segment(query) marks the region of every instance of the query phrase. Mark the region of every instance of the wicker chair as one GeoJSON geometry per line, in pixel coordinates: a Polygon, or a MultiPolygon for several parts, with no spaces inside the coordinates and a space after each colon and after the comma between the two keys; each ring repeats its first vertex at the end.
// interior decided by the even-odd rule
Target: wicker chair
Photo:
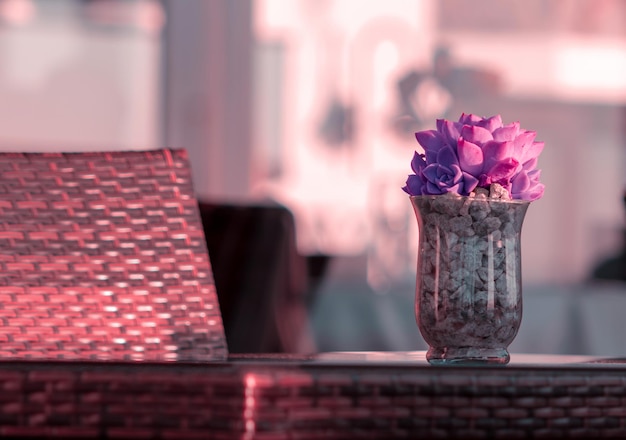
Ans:
{"type": "Polygon", "coordinates": [[[33,153],[0,153],[0,359],[151,361],[205,361],[226,359],[227,348],[200,217],[193,191],[187,155],[184,150],[49,154],[33,153]]]}

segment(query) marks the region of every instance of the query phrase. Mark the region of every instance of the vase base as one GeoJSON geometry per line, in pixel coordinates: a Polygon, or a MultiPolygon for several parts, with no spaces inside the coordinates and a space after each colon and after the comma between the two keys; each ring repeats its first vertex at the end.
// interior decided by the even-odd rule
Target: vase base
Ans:
{"type": "Polygon", "coordinates": [[[506,348],[486,348],[466,347],[444,348],[435,348],[431,347],[426,354],[427,361],[432,365],[505,365],[509,363],[510,359],[510,355],[506,348]]]}

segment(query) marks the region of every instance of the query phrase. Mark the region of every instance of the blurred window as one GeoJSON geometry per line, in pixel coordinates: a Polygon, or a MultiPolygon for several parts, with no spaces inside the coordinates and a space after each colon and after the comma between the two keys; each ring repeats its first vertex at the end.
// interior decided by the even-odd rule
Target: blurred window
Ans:
{"type": "Polygon", "coordinates": [[[519,121],[523,128],[534,130],[547,145],[539,161],[547,193],[529,209],[523,233],[524,279],[529,283],[569,283],[585,279],[599,258],[620,244],[623,217],[621,198],[624,187],[626,75],[626,3],[619,0],[583,0],[575,2],[530,1],[390,0],[383,2],[352,0],[255,0],[254,30],[256,39],[255,95],[255,191],[278,199],[294,211],[298,224],[300,250],[306,254],[367,255],[369,280],[376,289],[384,289],[391,284],[414,279],[417,232],[409,201],[401,191],[414,150],[418,148],[413,131],[434,128],[435,118],[457,119],[462,112],[489,116],[500,113],[506,122],[519,121]]]}

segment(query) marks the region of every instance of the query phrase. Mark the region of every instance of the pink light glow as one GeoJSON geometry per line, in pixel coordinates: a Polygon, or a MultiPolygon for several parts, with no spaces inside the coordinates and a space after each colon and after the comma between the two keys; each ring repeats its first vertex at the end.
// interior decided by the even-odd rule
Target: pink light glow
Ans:
{"type": "Polygon", "coordinates": [[[5,0],[0,3],[0,15],[4,20],[13,25],[24,25],[32,21],[36,14],[36,10],[35,6],[32,2],[32,0],[5,0]]]}
{"type": "Polygon", "coordinates": [[[555,81],[574,95],[602,95],[608,99],[612,96],[621,100],[626,99],[626,44],[607,43],[599,45],[581,44],[573,40],[568,46],[564,47],[555,55],[555,81]]]}
{"type": "Polygon", "coordinates": [[[243,416],[245,431],[242,439],[250,439],[254,438],[256,430],[255,415],[256,400],[255,399],[255,391],[257,384],[256,376],[251,373],[246,375],[244,379],[245,389],[244,393],[245,397],[243,416]]]}

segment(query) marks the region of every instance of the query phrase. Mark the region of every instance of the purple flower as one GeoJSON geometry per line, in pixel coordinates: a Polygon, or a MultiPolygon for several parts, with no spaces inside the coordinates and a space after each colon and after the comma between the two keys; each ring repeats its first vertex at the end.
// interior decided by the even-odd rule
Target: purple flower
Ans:
{"type": "Polygon", "coordinates": [[[437,130],[428,130],[415,133],[416,139],[424,149],[424,155],[416,153],[411,164],[415,174],[409,176],[404,190],[411,195],[454,193],[468,195],[478,187],[489,188],[492,183],[498,183],[508,190],[513,199],[536,200],[543,195],[544,187],[539,181],[540,172],[536,169],[537,159],[544,146],[543,142],[535,142],[535,132],[520,129],[519,122],[503,125],[500,115],[484,118],[469,114],[462,114],[457,123],[441,119],[436,121],[437,130]]]}
{"type": "Polygon", "coordinates": [[[423,168],[422,173],[425,179],[425,186],[423,190],[427,194],[442,194],[447,192],[462,193],[464,188],[463,174],[459,165],[458,159],[453,149],[446,145],[439,150],[437,154],[437,161],[433,163],[428,164],[423,168]]]}
{"type": "Polygon", "coordinates": [[[405,187],[402,188],[405,192],[411,195],[419,195],[423,194],[423,188],[425,184],[422,172],[426,165],[426,161],[424,159],[424,155],[420,155],[416,151],[411,162],[411,167],[414,173],[414,174],[408,176],[405,187]]]}
{"type": "Polygon", "coordinates": [[[533,200],[539,199],[544,194],[544,185],[539,182],[540,174],[540,170],[536,169],[529,172],[523,170],[512,179],[511,186],[511,195],[512,199],[533,200]]]}

